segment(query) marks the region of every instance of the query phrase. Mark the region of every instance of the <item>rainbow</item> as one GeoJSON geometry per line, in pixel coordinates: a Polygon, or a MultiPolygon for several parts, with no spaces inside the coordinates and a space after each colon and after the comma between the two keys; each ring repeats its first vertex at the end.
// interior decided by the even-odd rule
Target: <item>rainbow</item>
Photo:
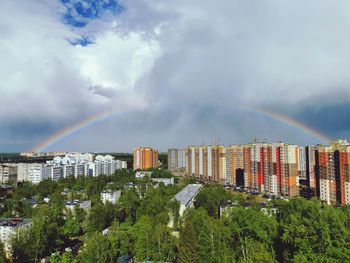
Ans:
{"type": "MultiPolygon", "coordinates": [[[[68,126],[58,131],[50,136],[30,150],[30,152],[45,152],[51,147],[68,138],[71,137],[85,129],[111,118],[115,115],[121,112],[121,110],[115,111],[117,110],[107,110],[90,116],[70,126],[68,126]]],[[[124,111],[126,109],[123,107],[124,111]]]]}
{"type": "MultiPolygon", "coordinates": [[[[51,147],[68,138],[73,136],[79,132],[92,126],[96,124],[104,121],[112,117],[116,114],[121,112],[111,111],[106,111],[88,117],[84,119],[79,122],[65,128],[53,134],[42,142],[29,151],[34,152],[42,152],[46,151],[51,147]]],[[[324,134],[310,127],[299,121],[281,113],[276,112],[265,109],[253,107],[245,108],[245,110],[267,117],[285,124],[313,137],[324,143],[328,143],[333,140],[324,134]]]]}
{"type": "Polygon", "coordinates": [[[332,138],[324,134],[319,131],[314,129],[299,121],[284,114],[277,112],[261,108],[255,107],[250,107],[248,110],[252,112],[272,119],[278,121],[298,130],[315,138],[322,142],[327,144],[332,141],[332,138]]]}

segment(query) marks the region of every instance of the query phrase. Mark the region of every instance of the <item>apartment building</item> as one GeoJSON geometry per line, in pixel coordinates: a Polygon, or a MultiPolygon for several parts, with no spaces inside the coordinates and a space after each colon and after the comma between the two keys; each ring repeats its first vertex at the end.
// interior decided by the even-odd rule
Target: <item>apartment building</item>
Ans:
{"type": "Polygon", "coordinates": [[[168,170],[172,172],[184,172],[186,168],[186,150],[184,149],[168,149],[168,170]]]}
{"type": "Polygon", "coordinates": [[[226,183],[228,183],[232,185],[243,186],[244,184],[244,177],[243,173],[244,169],[244,147],[240,145],[231,145],[227,147],[226,148],[226,183]]]}
{"type": "Polygon", "coordinates": [[[116,190],[106,189],[108,190],[103,190],[101,193],[101,201],[102,201],[104,205],[107,201],[113,204],[116,204],[119,199],[121,195],[121,191],[120,190],[116,190]]]}
{"type": "Polygon", "coordinates": [[[187,165],[186,170],[187,174],[195,177],[202,180],[207,181],[212,181],[217,182],[224,183],[228,180],[226,170],[226,148],[223,146],[191,146],[186,148],[186,163],[187,165]]]}
{"type": "Polygon", "coordinates": [[[159,166],[158,155],[158,151],[150,147],[136,147],[138,148],[134,148],[133,153],[134,159],[133,157],[133,162],[134,170],[138,169],[145,170],[143,169],[154,168],[158,168],[159,166]]]}
{"type": "Polygon", "coordinates": [[[83,209],[86,213],[90,213],[89,212],[91,208],[91,200],[80,200],[77,199],[73,200],[69,200],[65,201],[65,207],[66,209],[71,211],[74,212],[75,208],[79,208],[83,209]]]}
{"type": "Polygon", "coordinates": [[[32,220],[25,219],[21,218],[0,218],[0,240],[4,245],[5,251],[7,255],[10,253],[11,249],[11,241],[13,236],[18,234],[19,231],[22,230],[28,229],[32,224],[32,220]]]}
{"type": "Polygon", "coordinates": [[[11,182],[13,183],[17,181],[18,168],[16,165],[10,164],[1,164],[0,167],[0,182],[5,184],[11,182]]]}
{"type": "Polygon", "coordinates": [[[299,188],[298,155],[298,145],[292,145],[284,144],[279,148],[280,152],[281,182],[281,194],[290,197],[294,197],[299,195],[299,188]]]}
{"type": "Polygon", "coordinates": [[[317,190],[317,196],[319,196],[321,200],[328,204],[338,204],[343,205],[350,204],[350,191],[349,187],[350,177],[349,169],[350,163],[350,144],[345,140],[338,140],[327,146],[318,146],[316,153],[316,180],[319,179],[319,187],[317,190]]]}
{"type": "Polygon", "coordinates": [[[297,145],[291,145],[283,143],[276,143],[272,144],[255,142],[250,144],[242,145],[232,145],[225,147],[220,145],[208,146],[190,146],[186,148],[186,171],[187,175],[195,177],[200,180],[207,181],[211,181],[223,184],[229,184],[243,187],[249,191],[265,193],[271,196],[283,195],[290,197],[299,195],[299,176],[298,161],[299,153],[297,145]]]}

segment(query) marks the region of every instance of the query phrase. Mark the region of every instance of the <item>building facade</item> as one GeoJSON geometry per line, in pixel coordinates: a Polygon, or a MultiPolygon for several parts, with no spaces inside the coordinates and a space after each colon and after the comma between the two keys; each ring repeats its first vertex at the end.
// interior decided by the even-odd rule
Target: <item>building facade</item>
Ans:
{"type": "Polygon", "coordinates": [[[158,155],[158,151],[150,147],[138,147],[133,149],[133,164],[134,170],[138,169],[145,170],[143,169],[154,168],[158,168],[159,166],[158,155]]]}
{"type": "Polygon", "coordinates": [[[184,172],[186,168],[186,150],[184,149],[169,149],[168,152],[168,170],[172,172],[184,172]]]}
{"type": "Polygon", "coordinates": [[[101,201],[105,204],[107,202],[111,202],[109,203],[115,204],[117,203],[121,195],[121,191],[120,190],[116,190],[106,189],[108,190],[103,190],[101,193],[101,201]]]}
{"type": "Polygon", "coordinates": [[[11,241],[13,236],[18,234],[19,231],[28,229],[32,224],[32,221],[30,220],[25,219],[21,218],[4,218],[0,219],[0,240],[4,245],[5,251],[8,256],[11,250],[11,241]]]}

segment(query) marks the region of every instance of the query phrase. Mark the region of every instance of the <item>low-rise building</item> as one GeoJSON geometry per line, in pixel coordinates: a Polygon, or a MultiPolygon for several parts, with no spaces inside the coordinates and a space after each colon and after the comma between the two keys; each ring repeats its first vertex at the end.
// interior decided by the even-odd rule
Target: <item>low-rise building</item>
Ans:
{"type": "Polygon", "coordinates": [[[19,231],[22,230],[28,229],[31,224],[32,224],[32,220],[21,218],[0,218],[0,238],[1,242],[4,244],[5,251],[8,255],[11,249],[11,240],[14,235],[18,234],[19,231]]]}
{"type": "Polygon", "coordinates": [[[142,178],[146,176],[151,177],[153,173],[152,171],[138,171],[135,173],[135,177],[138,178],[142,178]]]}
{"type": "Polygon", "coordinates": [[[163,183],[165,186],[174,185],[174,177],[170,177],[172,178],[151,178],[152,181],[157,183],[160,184],[158,183],[163,183]]]}
{"type": "Polygon", "coordinates": [[[201,188],[202,187],[201,184],[190,184],[188,185],[178,193],[175,196],[175,198],[178,202],[179,200],[180,206],[179,215],[182,216],[186,210],[194,205],[195,196],[197,195],[201,188]]]}
{"type": "Polygon", "coordinates": [[[103,190],[101,193],[101,201],[105,204],[107,201],[113,204],[116,204],[118,201],[121,195],[121,191],[120,190],[116,190],[106,189],[108,190],[103,190]]]}
{"type": "Polygon", "coordinates": [[[62,191],[62,193],[60,194],[64,195],[67,200],[82,199],[86,199],[87,197],[86,191],[82,190],[74,190],[66,188],[62,191]]]}
{"type": "Polygon", "coordinates": [[[83,209],[87,214],[90,211],[91,207],[91,200],[80,200],[74,199],[76,200],[71,200],[65,201],[65,206],[67,210],[72,210],[70,211],[74,212],[76,206],[77,207],[83,209]]]}

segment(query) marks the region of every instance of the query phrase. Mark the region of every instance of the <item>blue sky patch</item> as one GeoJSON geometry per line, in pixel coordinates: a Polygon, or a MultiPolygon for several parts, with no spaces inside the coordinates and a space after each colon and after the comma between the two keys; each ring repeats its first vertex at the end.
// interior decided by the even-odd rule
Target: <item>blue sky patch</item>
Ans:
{"type": "Polygon", "coordinates": [[[117,0],[60,0],[63,5],[65,6],[66,10],[63,16],[63,20],[65,23],[74,27],[83,27],[87,25],[90,20],[99,18],[107,11],[117,15],[124,11],[124,7],[119,4],[117,0]]]}
{"type": "MultiPolygon", "coordinates": [[[[117,0],[58,0],[63,4],[66,9],[62,16],[62,19],[64,23],[74,28],[82,28],[86,27],[89,22],[95,19],[101,18],[105,12],[109,12],[115,15],[119,15],[120,13],[124,11],[124,7],[119,4],[117,0]]],[[[81,38],[72,41],[68,41],[73,45],[79,45],[86,46],[95,42],[86,36],[81,36],[81,38]]]]}
{"type": "Polygon", "coordinates": [[[74,46],[79,45],[84,47],[94,43],[95,42],[91,39],[85,36],[81,36],[81,38],[76,39],[72,40],[68,40],[70,44],[74,46]]]}

